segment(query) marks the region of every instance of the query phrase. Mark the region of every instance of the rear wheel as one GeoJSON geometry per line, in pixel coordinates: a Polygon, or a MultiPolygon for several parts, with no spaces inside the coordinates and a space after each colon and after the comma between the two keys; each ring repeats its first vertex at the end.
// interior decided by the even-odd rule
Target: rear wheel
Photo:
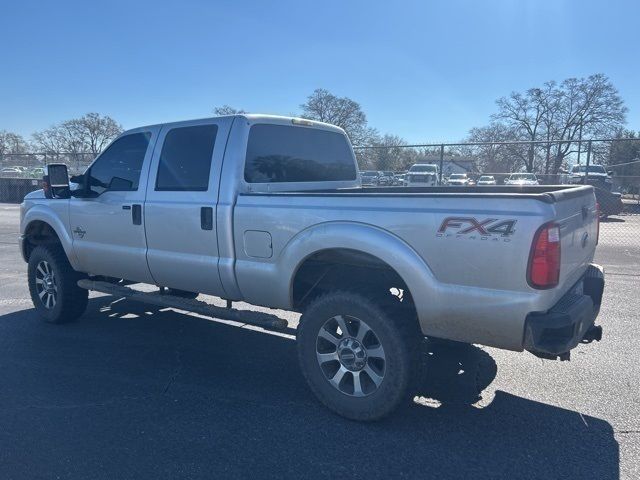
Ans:
{"type": "Polygon", "coordinates": [[[83,314],[88,302],[88,291],[77,286],[77,281],[84,276],[72,269],[62,248],[58,245],[42,245],[36,247],[31,253],[28,264],[28,278],[29,288],[33,304],[41,317],[49,323],[63,323],[73,321],[83,314]]]}
{"type": "Polygon", "coordinates": [[[386,313],[382,308],[361,294],[346,292],[335,292],[321,296],[310,304],[301,319],[298,329],[298,354],[302,371],[311,389],[322,403],[338,414],[354,420],[376,420],[392,412],[407,395],[415,373],[418,356],[419,335],[409,319],[403,316],[395,317],[386,313]]]}

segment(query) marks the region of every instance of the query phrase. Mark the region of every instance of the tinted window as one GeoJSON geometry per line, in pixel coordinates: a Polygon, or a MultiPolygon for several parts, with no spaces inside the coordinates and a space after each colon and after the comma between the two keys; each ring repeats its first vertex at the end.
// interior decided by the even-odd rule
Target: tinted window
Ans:
{"type": "Polygon", "coordinates": [[[217,130],[217,125],[200,125],[172,129],[166,135],[161,152],[156,183],[156,190],[167,191],[206,191],[208,187],[212,156],[217,130]]]}
{"type": "Polygon", "coordinates": [[[102,194],[105,190],[116,191],[137,191],[142,166],[151,135],[149,132],[141,132],[120,137],[101,154],[91,167],[90,172],[90,182],[92,190],[102,194]]]}
{"type": "Polygon", "coordinates": [[[339,133],[311,128],[261,124],[251,127],[248,144],[245,168],[245,181],[252,183],[300,182],[356,180],[356,169],[352,154],[345,136],[339,133]]]}

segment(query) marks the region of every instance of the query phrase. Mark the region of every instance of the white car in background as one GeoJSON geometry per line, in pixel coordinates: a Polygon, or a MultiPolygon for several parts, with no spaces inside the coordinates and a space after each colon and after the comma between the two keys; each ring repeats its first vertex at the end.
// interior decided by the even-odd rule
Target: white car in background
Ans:
{"type": "Polygon", "coordinates": [[[496,181],[493,175],[482,175],[478,180],[477,185],[482,186],[491,186],[496,185],[496,181]]]}
{"type": "Polygon", "coordinates": [[[21,177],[23,173],[21,169],[17,167],[5,167],[1,169],[0,170],[0,177],[11,178],[16,178],[21,177]]]}
{"type": "Polygon", "coordinates": [[[448,185],[453,186],[467,186],[471,185],[471,181],[467,174],[463,173],[457,173],[455,174],[451,174],[448,179],[448,185]]]}
{"type": "Polygon", "coordinates": [[[512,173],[504,182],[505,185],[516,185],[520,186],[535,185],[539,185],[538,179],[535,174],[531,173],[512,173]]]}
{"type": "Polygon", "coordinates": [[[407,173],[405,177],[405,186],[438,186],[438,166],[434,164],[414,164],[407,173]]]}

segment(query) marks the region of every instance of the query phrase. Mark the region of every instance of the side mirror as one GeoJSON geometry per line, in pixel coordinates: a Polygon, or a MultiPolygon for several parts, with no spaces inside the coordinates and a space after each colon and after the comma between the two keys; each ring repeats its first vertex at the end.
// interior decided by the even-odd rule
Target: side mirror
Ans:
{"type": "Polygon", "coordinates": [[[67,166],[64,164],[49,164],[44,167],[43,188],[46,198],[69,198],[69,180],[67,166]]]}
{"type": "Polygon", "coordinates": [[[614,171],[612,170],[608,171],[607,170],[607,175],[612,176],[614,176],[614,171]]]}

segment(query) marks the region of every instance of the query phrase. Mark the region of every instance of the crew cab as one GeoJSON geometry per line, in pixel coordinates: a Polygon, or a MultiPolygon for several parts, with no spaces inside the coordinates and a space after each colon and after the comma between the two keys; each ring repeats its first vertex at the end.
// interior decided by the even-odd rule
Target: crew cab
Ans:
{"type": "Polygon", "coordinates": [[[124,132],[103,151],[82,175],[68,179],[65,165],[47,165],[44,189],[27,194],[21,207],[20,249],[28,267],[29,290],[36,310],[47,322],[60,323],[79,319],[87,306],[87,288],[182,308],[207,308],[207,304],[194,298],[201,294],[302,313],[296,333],[301,371],[319,400],[335,412],[352,419],[373,420],[390,413],[408,395],[420,368],[420,345],[425,336],[528,352],[547,359],[568,359],[574,346],[600,338],[602,328],[595,326],[604,287],[604,271],[592,263],[598,237],[598,215],[592,186],[470,187],[409,187],[363,188],[355,157],[345,132],[335,126],[303,119],[247,114],[147,126],[124,132]],[[156,285],[164,294],[132,292],[134,283],[156,285]]]}

